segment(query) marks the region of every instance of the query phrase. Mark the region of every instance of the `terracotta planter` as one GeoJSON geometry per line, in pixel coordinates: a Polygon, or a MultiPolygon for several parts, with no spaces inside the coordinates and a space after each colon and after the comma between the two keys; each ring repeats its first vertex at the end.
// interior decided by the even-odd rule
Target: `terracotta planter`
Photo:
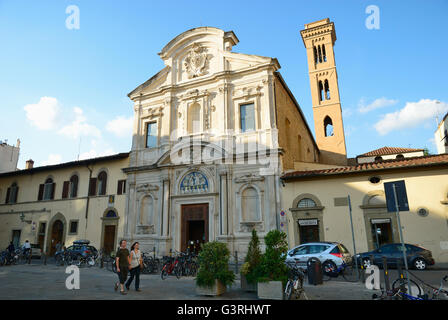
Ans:
{"type": "Polygon", "coordinates": [[[284,296],[284,290],[283,285],[281,281],[272,281],[268,282],[259,282],[257,283],[258,287],[258,298],[260,299],[279,300],[283,300],[284,296]]]}
{"type": "Polygon", "coordinates": [[[215,280],[215,284],[212,288],[206,287],[202,287],[196,286],[196,292],[198,295],[213,296],[217,296],[221,295],[226,292],[226,286],[223,285],[219,280],[215,280]]]}
{"type": "Polygon", "coordinates": [[[255,283],[248,283],[246,278],[245,275],[241,274],[241,288],[243,291],[252,292],[257,292],[257,284],[255,283]]]}

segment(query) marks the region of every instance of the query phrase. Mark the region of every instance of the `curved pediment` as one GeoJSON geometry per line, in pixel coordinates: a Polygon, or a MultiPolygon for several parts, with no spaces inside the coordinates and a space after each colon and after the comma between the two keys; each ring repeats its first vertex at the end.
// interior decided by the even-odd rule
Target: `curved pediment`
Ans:
{"type": "Polygon", "coordinates": [[[200,27],[198,28],[194,28],[184,32],[177,36],[166,45],[159,54],[162,59],[166,60],[173,56],[175,52],[183,48],[186,44],[197,41],[198,39],[205,38],[215,38],[216,42],[221,44],[221,50],[225,50],[225,49],[237,44],[239,41],[233,31],[226,32],[220,29],[213,27],[200,27]]]}

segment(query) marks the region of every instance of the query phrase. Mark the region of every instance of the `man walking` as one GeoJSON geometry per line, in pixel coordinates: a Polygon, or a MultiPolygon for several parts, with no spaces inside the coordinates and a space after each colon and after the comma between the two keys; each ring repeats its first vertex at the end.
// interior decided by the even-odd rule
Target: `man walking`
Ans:
{"type": "Polygon", "coordinates": [[[129,252],[127,248],[126,249],[127,244],[126,240],[121,240],[120,243],[120,247],[117,252],[115,263],[116,261],[117,273],[119,278],[119,282],[116,283],[114,288],[116,292],[118,288],[119,283],[120,285],[120,292],[121,294],[126,295],[127,293],[124,289],[124,284],[127,279],[129,266],[130,265],[129,252]]]}

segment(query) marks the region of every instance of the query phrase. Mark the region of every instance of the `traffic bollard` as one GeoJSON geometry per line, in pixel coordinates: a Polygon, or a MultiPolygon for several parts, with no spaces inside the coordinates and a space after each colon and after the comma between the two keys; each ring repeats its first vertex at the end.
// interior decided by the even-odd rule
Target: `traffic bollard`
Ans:
{"type": "Polygon", "coordinates": [[[387,295],[387,299],[389,300],[392,298],[392,294],[390,285],[389,274],[387,264],[387,259],[386,257],[382,257],[383,267],[384,275],[385,287],[387,295]]]}

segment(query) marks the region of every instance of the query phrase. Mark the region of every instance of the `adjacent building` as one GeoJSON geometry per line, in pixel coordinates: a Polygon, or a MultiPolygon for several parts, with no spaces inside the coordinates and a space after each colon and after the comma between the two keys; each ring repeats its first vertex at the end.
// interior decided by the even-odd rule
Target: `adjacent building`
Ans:
{"type": "Polygon", "coordinates": [[[356,163],[359,164],[367,163],[380,162],[385,160],[402,159],[414,157],[420,157],[425,155],[425,150],[423,149],[401,148],[397,147],[384,147],[356,156],[356,163]]]}
{"type": "Polygon", "coordinates": [[[121,169],[128,166],[129,152],[115,155],[34,168],[31,161],[27,161],[27,169],[9,172],[0,174],[0,245],[6,247],[12,240],[16,246],[28,240],[32,243],[39,244],[41,249],[49,255],[54,254],[57,242],[69,246],[74,240],[87,239],[97,248],[103,248],[108,252],[115,250],[119,238],[123,236],[122,232],[125,214],[126,192],[126,176],[121,169]]]}
{"type": "Polygon", "coordinates": [[[19,157],[20,147],[20,140],[18,139],[16,145],[8,145],[6,141],[0,141],[0,173],[6,172],[13,171],[17,170],[17,166],[19,157]]]}
{"type": "Polygon", "coordinates": [[[353,254],[354,250],[350,221],[348,195],[351,200],[355,240],[357,252],[367,252],[387,243],[400,242],[396,212],[387,212],[384,183],[401,180],[405,181],[410,211],[399,213],[405,242],[419,245],[431,250],[436,262],[448,262],[448,185],[447,181],[448,155],[443,155],[427,156],[360,164],[355,166],[322,170],[300,171],[289,172],[283,175],[282,203],[287,208],[289,244],[293,247],[299,244],[312,241],[334,241],[343,243],[353,254]]]}

